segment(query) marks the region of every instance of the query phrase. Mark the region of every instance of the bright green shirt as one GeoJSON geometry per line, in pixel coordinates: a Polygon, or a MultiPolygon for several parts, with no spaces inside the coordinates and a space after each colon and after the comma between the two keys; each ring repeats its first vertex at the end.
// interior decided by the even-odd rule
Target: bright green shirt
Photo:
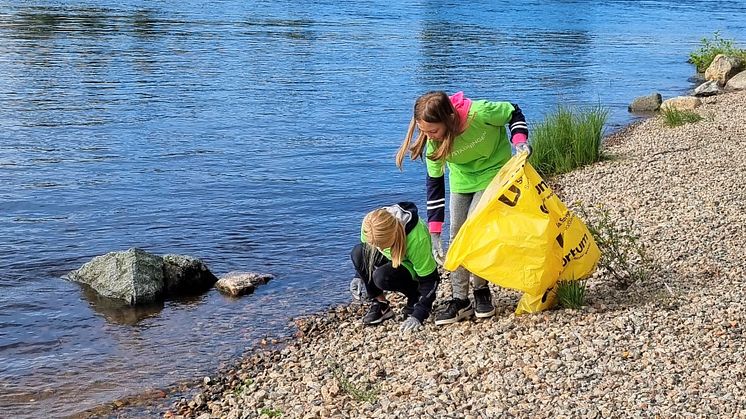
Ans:
{"type": "MultiPolygon", "coordinates": [[[[416,226],[406,235],[406,246],[405,255],[402,261],[402,265],[407,268],[413,278],[422,277],[429,275],[435,270],[437,266],[432,254],[431,238],[427,227],[423,221],[419,220],[416,226]]],[[[390,248],[378,250],[388,259],[391,260],[390,248]]],[[[366,239],[361,228],[361,242],[367,243],[366,239]]]]}
{"type": "MultiPolygon", "coordinates": [[[[505,126],[509,121],[514,110],[513,104],[506,102],[491,102],[483,100],[473,101],[468,114],[469,125],[465,132],[455,138],[453,148],[450,154],[446,159],[446,164],[450,172],[449,177],[449,184],[451,192],[468,193],[484,190],[506,162],[510,159],[512,153],[505,126]]],[[[439,177],[445,174],[443,161],[435,161],[425,158],[428,174],[432,177],[439,177]]],[[[437,142],[428,139],[426,152],[428,156],[436,150],[437,142]]]]}

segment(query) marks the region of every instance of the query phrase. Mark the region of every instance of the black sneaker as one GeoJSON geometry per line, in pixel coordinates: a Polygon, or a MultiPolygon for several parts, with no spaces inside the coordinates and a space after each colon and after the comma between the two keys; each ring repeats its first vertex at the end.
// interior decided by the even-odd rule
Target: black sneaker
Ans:
{"type": "Polygon", "coordinates": [[[490,317],[494,315],[496,311],[494,306],[492,302],[492,297],[489,288],[485,287],[486,288],[476,289],[474,290],[475,310],[475,316],[478,318],[485,318],[490,317]]]}
{"type": "Polygon", "coordinates": [[[447,307],[436,315],[435,320],[435,325],[444,325],[454,323],[470,317],[474,311],[471,303],[469,299],[453,299],[447,302],[447,307]]]}
{"type": "Polygon", "coordinates": [[[368,325],[376,325],[382,322],[387,319],[392,318],[394,315],[393,311],[391,310],[388,302],[383,302],[375,300],[371,305],[368,311],[362,320],[363,324],[368,325]]]}

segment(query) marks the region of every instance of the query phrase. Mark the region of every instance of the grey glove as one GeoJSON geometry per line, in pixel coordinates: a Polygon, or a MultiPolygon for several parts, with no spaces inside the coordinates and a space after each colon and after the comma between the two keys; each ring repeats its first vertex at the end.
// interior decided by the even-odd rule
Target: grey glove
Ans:
{"type": "Polygon", "coordinates": [[[435,260],[438,265],[443,266],[445,258],[445,254],[443,248],[441,236],[441,233],[430,233],[431,237],[432,245],[432,253],[435,260]]]}
{"type": "Polygon", "coordinates": [[[400,332],[413,332],[418,331],[423,329],[423,325],[418,319],[412,316],[410,316],[400,324],[400,332]]]}
{"type": "Polygon", "coordinates": [[[364,301],[368,299],[368,294],[364,283],[361,278],[356,277],[351,280],[349,287],[353,300],[358,301],[364,301]]]}
{"type": "Polygon", "coordinates": [[[521,154],[519,153],[526,152],[530,156],[532,152],[532,150],[530,146],[527,142],[522,142],[524,143],[519,143],[514,145],[516,154],[521,154]]]}

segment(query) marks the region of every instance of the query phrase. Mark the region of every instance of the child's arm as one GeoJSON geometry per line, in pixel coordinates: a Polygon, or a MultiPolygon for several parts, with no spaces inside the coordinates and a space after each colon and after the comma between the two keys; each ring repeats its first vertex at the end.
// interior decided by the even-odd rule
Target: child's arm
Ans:
{"type": "Polygon", "coordinates": [[[419,301],[415,304],[412,316],[422,323],[430,314],[432,310],[432,306],[436,296],[437,286],[439,279],[436,263],[431,251],[431,241],[429,236],[425,231],[425,227],[421,222],[415,229],[422,229],[419,238],[407,244],[407,256],[412,263],[416,276],[414,279],[418,281],[420,297],[419,301]]]}
{"type": "Polygon", "coordinates": [[[419,284],[420,300],[415,304],[412,316],[414,317],[422,323],[430,315],[436,295],[439,278],[437,269],[434,269],[431,273],[423,277],[417,277],[419,284]]]}
{"type": "Polygon", "coordinates": [[[511,134],[511,142],[516,145],[528,142],[528,126],[525,120],[525,118],[521,110],[517,104],[512,104],[514,110],[511,115],[509,123],[509,127],[511,134]]]}
{"type": "Polygon", "coordinates": [[[494,126],[503,126],[508,123],[511,136],[511,143],[514,145],[528,142],[528,126],[522,111],[518,105],[508,102],[486,102],[485,110],[486,114],[484,117],[487,123],[494,126]]]}
{"type": "MultiPolygon", "coordinates": [[[[430,233],[441,233],[445,215],[445,163],[442,161],[436,161],[430,160],[426,155],[425,159],[427,170],[427,180],[426,184],[427,194],[427,213],[428,229],[430,233]]],[[[434,150],[433,144],[429,141],[426,150],[427,155],[431,154],[434,150]]]]}

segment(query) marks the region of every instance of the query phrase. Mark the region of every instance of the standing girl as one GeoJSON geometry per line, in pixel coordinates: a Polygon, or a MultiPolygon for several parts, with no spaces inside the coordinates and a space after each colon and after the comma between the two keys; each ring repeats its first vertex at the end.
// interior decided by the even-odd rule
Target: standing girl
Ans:
{"type": "MultiPolygon", "coordinates": [[[[511,143],[515,146],[516,152],[531,152],[528,143],[528,128],[523,114],[517,105],[507,102],[495,102],[467,99],[461,91],[450,97],[445,92],[437,91],[423,94],[415,101],[414,112],[406,137],[396,155],[396,164],[401,169],[405,155],[409,153],[414,161],[426,153],[427,181],[427,214],[429,231],[432,238],[433,254],[441,263],[443,258],[441,235],[442,227],[445,217],[445,167],[449,169],[450,211],[450,238],[455,237],[468,215],[473,211],[487,186],[502,167],[511,157],[511,143]],[[509,142],[505,127],[507,123],[512,137],[509,142]]],[[[476,311],[476,316],[481,318],[493,316],[495,312],[487,282],[460,267],[452,273],[452,299],[448,301],[445,309],[436,315],[435,324],[440,325],[453,323],[469,317],[476,311]],[[474,308],[468,296],[470,275],[473,282],[474,308]]]]}
{"type": "Polygon", "coordinates": [[[436,293],[438,280],[437,264],[432,254],[431,238],[425,225],[418,216],[416,206],[410,202],[401,202],[395,205],[377,209],[367,214],[363,220],[361,230],[361,243],[355,246],[351,253],[352,261],[358,276],[364,282],[368,297],[372,299],[372,303],[367,313],[362,320],[365,325],[376,325],[394,316],[383,291],[399,291],[408,299],[403,312],[406,318],[400,327],[402,331],[411,331],[421,329],[424,321],[430,314],[436,293]]]}

